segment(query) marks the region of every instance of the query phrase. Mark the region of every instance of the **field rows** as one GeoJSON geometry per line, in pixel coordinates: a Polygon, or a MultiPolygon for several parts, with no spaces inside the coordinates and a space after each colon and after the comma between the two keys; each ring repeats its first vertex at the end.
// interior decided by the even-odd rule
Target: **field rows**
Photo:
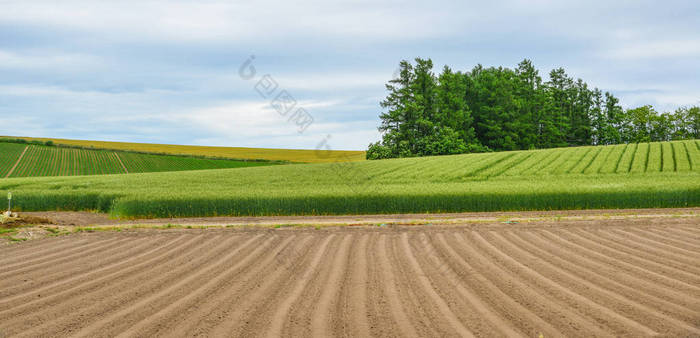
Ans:
{"type": "Polygon", "coordinates": [[[635,226],[612,223],[599,226],[429,228],[296,230],[288,231],[181,230],[149,232],[96,233],[34,241],[0,248],[0,331],[9,336],[202,336],[355,336],[359,337],[414,336],[544,337],[575,336],[700,336],[700,234],[696,218],[666,220],[663,227],[637,220],[635,226]]]}
{"type": "MultiPolygon", "coordinates": [[[[10,190],[16,195],[15,206],[20,211],[75,210],[98,210],[116,217],[137,218],[225,216],[374,214],[381,213],[426,213],[488,211],[695,207],[700,205],[700,140],[683,142],[654,143],[509,152],[335,163],[276,165],[246,168],[195,171],[190,169],[215,168],[216,160],[118,153],[130,173],[146,171],[187,170],[176,172],[155,172],[139,175],[96,175],[89,177],[41,177],[0,179],[0,193],[10,190]]],[[[23,159],[13,175],[46,175],[58,173],[48,164],[26,165],[29,159],[23,159]]],[[[86,170],[108,166],[119,168],[110,152],[101,152],[103,164],[88,166],[86,170]]],[[[56,157],[29,155],[55,164],[56,157]]],[[[260,162],[231,162],[237,165],[260,165],[260,162]]],[[[96,163],[82,159],[78,164],[96,163]]]]}
{"type": "Polygon", "coordinates": [[[433,180],[454,180],[460,178],[490,179],[498,177],[572,175],[585,175],[647,173],[700,172],[700,141],[696,140],[653,143],[549,149],[541,150],[446,156],[412,159],[392,160],[403,161],[408,165],[400,170],[377,174],[377,178],[399,178],[413,172],[412,178],[421,178],[433,180]],[[443,171],[437,168],[447,168],[452,169],[443,171]]]}
{"type": "Polygon", "coordinates": [[[77,140],[34,138],[21,138],[26,140],[47,141],[53,141],[55,144],[103,149],[163,154],[201,156],[239,160],[254,160],[283,161],[303,163],[313,163],[359,161],[365,160],[365,151],[327,150],[319,151],[311,149],[280,149],[258,148],[230,147],[202,146],[176,145],[133,143],[77,140]]]}
{"type": "Polygon", "coordinates": [[[22,151],[27,146],[27,151],[10,177],[34,177],[57,176],[95,175],[175,171],[232,168],[267,165],[263,162],[249,162],[195,158],[107,151],[78,149],[7,143],[0,143],[0,178],[4,176],[17,161],[22,151]]]}
{"type": "Polygon", "coordinates": [[[0,178],[4,178],[12,169],[20,157],[22,153],[27,146],[26,145],[10,143],[4,143],[0,142],[0,178]]]}

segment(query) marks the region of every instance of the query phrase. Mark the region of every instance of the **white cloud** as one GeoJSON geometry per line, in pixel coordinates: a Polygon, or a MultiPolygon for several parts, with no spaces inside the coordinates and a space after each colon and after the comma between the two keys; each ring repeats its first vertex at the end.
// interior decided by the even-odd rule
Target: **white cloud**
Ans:
{"type": "Polygon", "coordinates": [[[56,52],[37,51],[33,53],[24,53],[22,54],[9,51],[0,50],[0,69],[43,70],[41,71],[62,69],[63,70],[72,69],[80,69],[82,71],[102,65],[102,62],[96,57],[91,55],[83,54],[55,53],[56,52]]]}
{"type": "Polygon", "coordinates": [[[700,59],[700,39],[688,39],[684,40],[673,40],[651,41],[638,41],[613,47],[608,50],[601,51],[603,56],[624,60],[650,59],[688,57],[696,58],[700,59]]]}
{"type": "Polygon", "coordinates": [[[434,58],[437,73],[445,62],[459,70],[467,70],[477,64],[513,67],[522,58],[532,59],[545,77],[551,68],[560,66],[593,86],[620,93],[623,105],[658,104],[664,110],[697,102],[700,51],[696,18],[700,5],[693,1],[669,0],[663,4],[652,0],[594,0],[576,3],[552,0],[458,1],[295,1],[265,0],[253,2],[204,0],[100,1],[0,0],[0,21],[9,31],[0,38],[0,118],[22,115],[27,119],[16,122],[28,133],[79,138],[112,137],[124,140],[181,143],[206,142],[227,146],[311,147],[330,133],[334,149],[361,149],[378,138],[377,115],[385,84],[400,60],[418,56],[434,58]],[[240,62],[251,54],[259,55],[255,63],[260,75],[269,73],[316,118],[316,122],[302,135],[253,90],[254,81],[242,81],[236,72],[240,62]]]}

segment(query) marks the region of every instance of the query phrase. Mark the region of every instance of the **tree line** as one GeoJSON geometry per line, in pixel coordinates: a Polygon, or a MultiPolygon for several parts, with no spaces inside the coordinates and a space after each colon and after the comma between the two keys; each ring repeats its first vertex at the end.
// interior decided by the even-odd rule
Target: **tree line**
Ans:
{"type": "Polygon", "coordinates": [[[382,140],[369,145],[367,159],[454,154],[478,152],[531,149],[590,145],[601,145],[700,138],[700,107],[683,107],[672,113],[658,113],[651,105],[624,110],[614,95],[589,86],[584,80],[570,78],[563,68],[552,70],[547,81],[543,80],[530,60],[523,60],[516,69],[476,66],[469,72],[454,71],[446,65],[438,76],[434,73],[432,60],[416,58],[414,63],[403,60],[400,64],[399,75],[385,84],[388,94],[380,105],[385,111],[380,114],[382,140]]]}

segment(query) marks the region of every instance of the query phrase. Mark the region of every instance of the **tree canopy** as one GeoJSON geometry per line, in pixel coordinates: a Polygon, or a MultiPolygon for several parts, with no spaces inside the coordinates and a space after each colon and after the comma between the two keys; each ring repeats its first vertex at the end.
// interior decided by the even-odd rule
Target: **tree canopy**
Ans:
{"type": "Polygon", "coordinates": [[[658,113],[650,106],[624,110],[614,95],[589,86],[581,79],[573,80],[562,67],[551,71],[548,80],[544,81],[530,60],[523,60],[515,69],[477,66],[467,72],[455,71],[446,65],[439,74],[433,73],[433,60],[416,58],[414,63],[401,61],[398,76],[386,84],[387,96],[380,104],[384,111],[380,114],[382,141],[370,144],[367,154],[368,159],[454,154],[477,152],[627,143],[700,138],[700,107],[680,108],[672,113],[658,113]]]}

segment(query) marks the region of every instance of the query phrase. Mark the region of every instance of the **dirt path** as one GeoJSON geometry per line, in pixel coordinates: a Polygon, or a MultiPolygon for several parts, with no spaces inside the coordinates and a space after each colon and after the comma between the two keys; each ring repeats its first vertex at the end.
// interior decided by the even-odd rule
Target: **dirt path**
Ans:
{"type": "Polygon", "coordinates": [[[74,234],[0,246],[0,336],[156,336],[374,336],[525,336],[700,336],[700,222],[698,217],[652,217],[589,219],[510,224],[488,223],[436,226],[285,228],[131,230],[74,234]]]}
{"type": "Polygon", "coordinates": [[[171,224],[178,225],[263,226],[286,225],[348,225],[352,226],[369,225],[452,225],[461,226],[465,224],[502,224],[509,227],[518,222],[520,226],[529,223],[537,224],[543,222],[557,223],[563,221],[589,221],[623,219],[627,220],[677,218],[695,218],[700,217],[700,208],[669,208],[667,209],[633,209],[587,210],[531,211],[509,212],[482,212],[439,214],[414,214],[323,216],[275,216],[253,217],[220,217],[174,218],[124,220],[111,219],[107,214],[85,212],[33,212],[21,213],[24,215],[47,218],[55,225],[72,226],[156,225],[164,225],[171,224]]]}
{"type": "Polygon", "coordinates": [[[128,174],[129,172],[125,165],[124,164],[118,153],[115,152],[113,153],[118,160],[125,173],[128,174]]]}

